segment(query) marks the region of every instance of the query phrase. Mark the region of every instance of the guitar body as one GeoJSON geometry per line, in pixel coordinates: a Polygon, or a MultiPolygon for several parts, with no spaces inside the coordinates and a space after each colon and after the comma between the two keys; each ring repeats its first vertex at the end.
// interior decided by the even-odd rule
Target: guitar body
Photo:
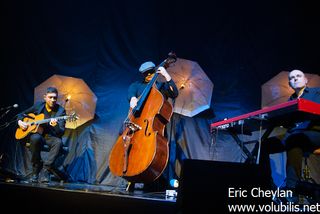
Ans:
{"type": "Polygon", "coordinates": [[[40,124],[32,124],[32,123],[44,119],[44,114],[34,115],[36,114],[30,113],[29,112],[28,117],[23,118],[23,122],[31,123],[26,130],[22,130],[19,126],[17,129],[15,134],[15,138],[18,140],[25,138],[29,133],[36,133],[38,131],[39,125],[40,124]]]}

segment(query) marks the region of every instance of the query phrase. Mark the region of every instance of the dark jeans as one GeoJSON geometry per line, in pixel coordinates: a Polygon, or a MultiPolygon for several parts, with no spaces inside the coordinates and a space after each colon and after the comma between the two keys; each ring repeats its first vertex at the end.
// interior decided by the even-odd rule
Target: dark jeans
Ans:
{"type": "Polygon", "coordinates": [[[37,133],[30,135],[30,150],[32,154],[31,161],[34,168],[39,168],[41,164],[41,151],[44,144],[46,144],[49,146],[49,150],[47,158],[43,161],[43,165],[48,168],[51,167],[52,163],[54,162],[58,155],[62,144],[62,142],[61,138],[56,137],[47,135],[44,137],[41,135],[37,133]]]}
{"type": "Polygon", "coordinates": [[[294,188],[297,182],[297,181],[301,180],[301,175],[302,161],[304,156],[308,156],[316,149],[320,148],[320,132],[316,131],[306,130],[300,130],[288,134],[285,140],[285,146],[287,153],[287,176],[286,183],[288,188],[294,188]]]}
{"type": "Polygon", "coordinates": [[[320,148],[320,132],[308,130],[299,130],[292,133],[288,132],[285,137],[282,141],[276,138],[270,138],[265,140],[261,145],[260,163],[264,168],[271,179],[271,170],[270,163],[269,154],[277,153],[285,151],[287,152],[286,174],[286,186],[289,188],[295,188],[296,183],[301,179],[301,175],[302,161],[304,156],[314,152],[314,150],[320,148]]]}

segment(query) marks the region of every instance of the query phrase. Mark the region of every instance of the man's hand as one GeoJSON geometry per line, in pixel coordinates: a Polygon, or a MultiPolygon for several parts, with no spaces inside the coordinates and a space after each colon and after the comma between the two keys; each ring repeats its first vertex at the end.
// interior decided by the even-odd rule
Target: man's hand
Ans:
{"type": "Polygon", "coordinates": [[[130,108],[132,108],[132,109],[137,105],[138,99],[136,97],[132,97],[130,100],[130,108]]]}
{"type": "Polygon", "coordinates": [[[157,73],[160,73],[163,77],[164,75],[164,79],[165,78],[167,82],[171,80],[171,77],[168,73],[165,68],[161,66],[161,67],[158,68],[157,73]]]}
{"type": "Polygon", "coordinates": [[[51,119],[49,123],[49,125],[53,126],[54,128],[57,124],[57,119],[51,119]]]}
{"type": "Polygon", "coordinates": [[[23,130],[26,130],[28,128],[28,124],[27,123],[20,120],[18,122],[19,127],[23,130]]]}

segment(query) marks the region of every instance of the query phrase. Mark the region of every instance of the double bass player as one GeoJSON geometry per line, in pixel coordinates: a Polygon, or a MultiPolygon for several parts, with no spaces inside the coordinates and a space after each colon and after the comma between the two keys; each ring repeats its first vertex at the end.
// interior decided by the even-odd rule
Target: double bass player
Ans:
{"type": "MultiPolygon", "coordinates": [[[[154,75],[155,73],[155,65],[152,61],[148,61],[140,65],[139,71],[142,75],[143,76],[143,80],[141,81],[137,81],[133,83],[129,86],[128,93],[128,99],[130,103],[130,108],[134,108],[137,104],[138,99],[143,91],[154,75]]],[[[156,72],[160,74],[165,78],[166,82],[162,83],[158,82],[157,85],[158,88],[165,97],[174,99],[178,96],[178,90],[173,80],[164,67],[159,67],[156,72]]]]}
{"type": "Polygon", "coordinates": [[[166,69],[168,65],[167,61],[157,66],[152,61],[148,61],[141,64],[139,71],[142,75],[143,79],[132,83],[128,89],[128,100],[130,104],[130,111],[125,123],[127,128],[118,139],[110,154],[109,161],[109,166],[112,173],[118,176],[123,177],[130,182],[144,183],[153,187],[164,185],[160,182],[164,181],[166,186],[169,182],[163,175],[167,168],[169,153],[169,147],[165,129],[165,125],[169,122],[172,115],[173,109],[172,105],[168,102],[168,98],[175,99],[178,95],[178,90],[174,82],[166,69]],[[164,82],[156,81],[159,74],[163,76],[165,80],[164,82]]]}

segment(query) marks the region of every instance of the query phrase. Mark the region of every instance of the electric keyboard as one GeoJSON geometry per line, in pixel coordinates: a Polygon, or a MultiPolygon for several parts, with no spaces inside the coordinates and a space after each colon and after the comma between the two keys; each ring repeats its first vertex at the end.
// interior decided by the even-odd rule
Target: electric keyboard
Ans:
{"type": "Polygon", "coordinates": [[[291,126],[295,123],[303,121],[308,120],[320,119],[320,104],[306,99],[301,98],[294,100],[290,101],[269,107],[264,108],[256,111],[213,123],[210,126],[211,130],[216,129],[229,129],[231,128],[239,131],[240,130],[245,133],[249,133],[268,126],[291,126]]]}

